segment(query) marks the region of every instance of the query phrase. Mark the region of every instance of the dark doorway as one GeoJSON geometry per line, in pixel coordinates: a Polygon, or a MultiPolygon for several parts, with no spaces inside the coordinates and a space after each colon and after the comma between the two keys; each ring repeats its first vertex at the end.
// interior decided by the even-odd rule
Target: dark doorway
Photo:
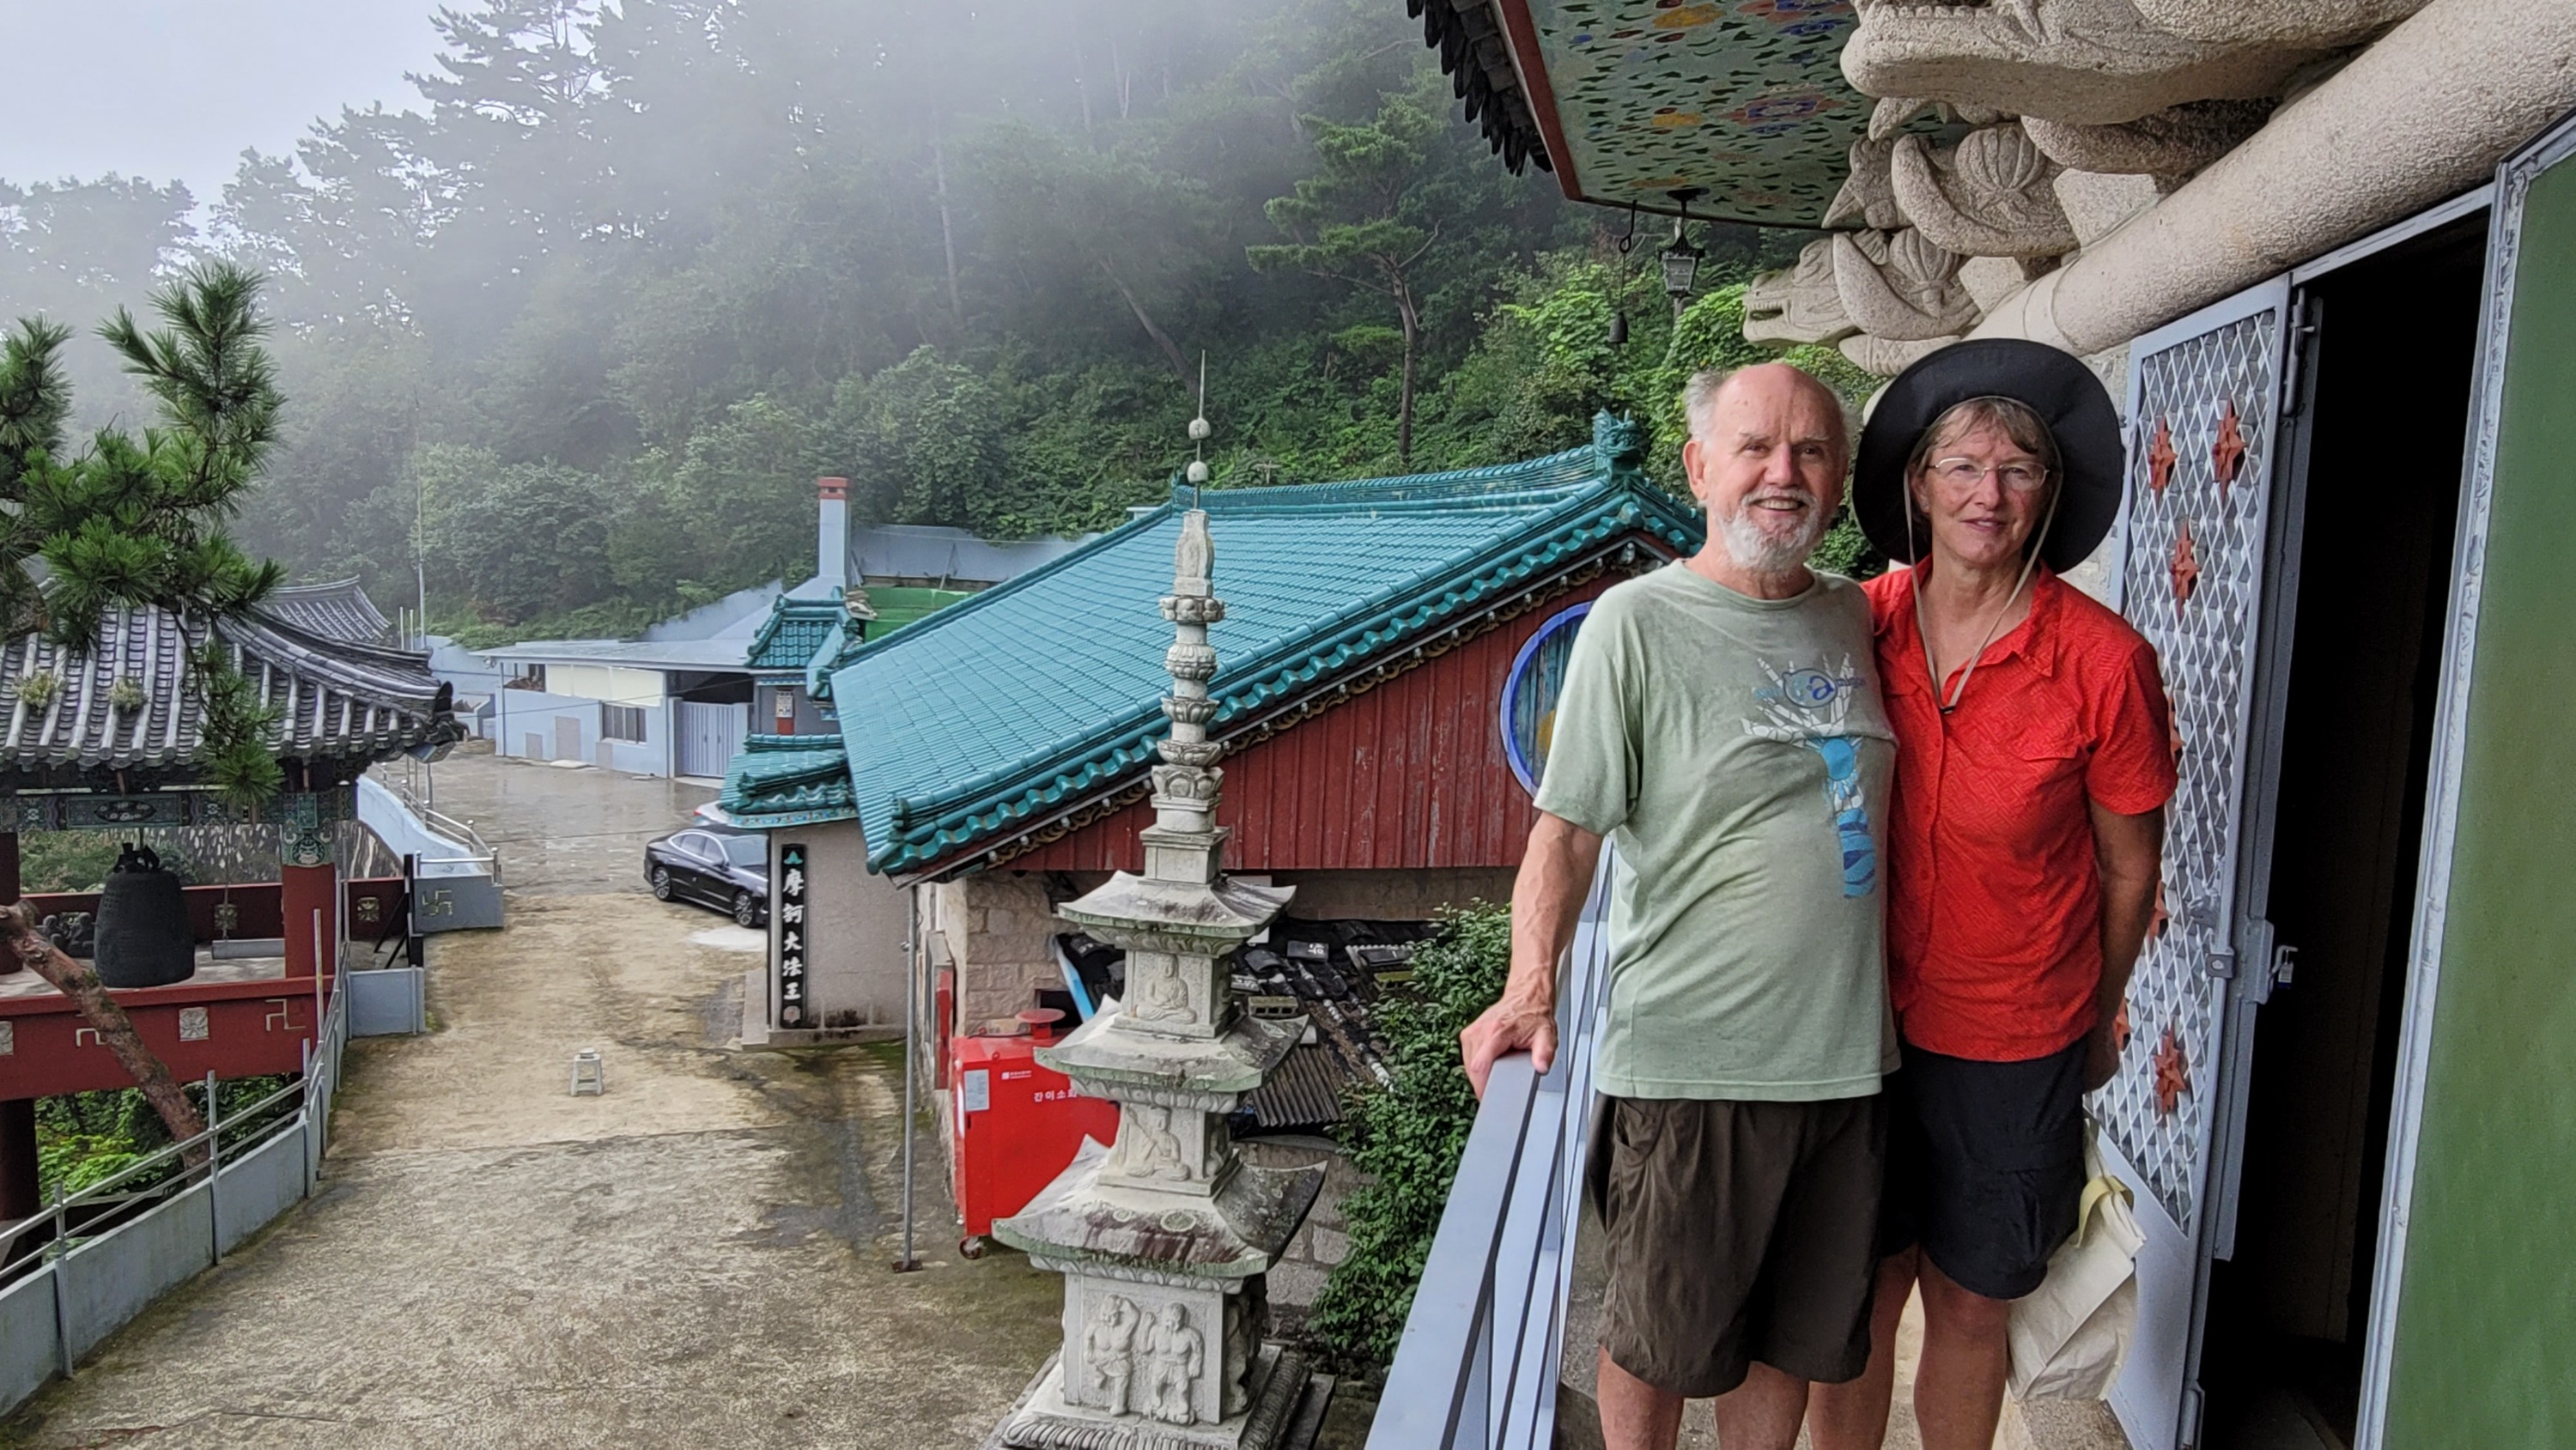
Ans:
{"type": "Polygon", "coordinates": [[[2208,1396],[2203,1443],[2213,1450],[2343,1450],[2352,1443],[2359,1400],[2435,706],[2483,285],[2486,220],[2479,214],[2333,273],[2303,288],[2305,408],[2293,424],[2292,528],[2275,557],[2298,568],[2267,912],[2296,966],[2257,1013],[2234,1254],[2214,1266],[2201,1379],[2208,1396]]]}

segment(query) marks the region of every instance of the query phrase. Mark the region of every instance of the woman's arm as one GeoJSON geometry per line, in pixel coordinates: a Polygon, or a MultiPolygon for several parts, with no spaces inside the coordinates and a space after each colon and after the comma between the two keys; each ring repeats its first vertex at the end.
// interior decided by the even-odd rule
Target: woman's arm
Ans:
{"type": "Polygon", "coordinates": [[[2139,815],[2122,815],[2093,802],[2089,804],[2102,892],[2102,972],[2097,994],[2097,1021],[2091,1034],[2085,1078],[2087,1091],[2100,1087],[2116,1073],[2119,1061],[2114,1027],[2135,962],[2151,925],[2160,870],[2164,820],[2162,808],[2139,815]]]}

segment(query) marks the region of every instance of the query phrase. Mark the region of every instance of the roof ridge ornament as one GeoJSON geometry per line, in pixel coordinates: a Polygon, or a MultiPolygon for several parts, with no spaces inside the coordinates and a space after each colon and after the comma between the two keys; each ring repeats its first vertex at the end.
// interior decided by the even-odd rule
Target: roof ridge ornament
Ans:
{"type": "Polygon", "coordinates": [[[1618,415],[1604,409],[1597,412],[1593,424],[1593,446],[1606,471],[1627,471],[1636,469],[1642,465],[1647,453],[1642,427],[1631,417],[1618,415]]]}

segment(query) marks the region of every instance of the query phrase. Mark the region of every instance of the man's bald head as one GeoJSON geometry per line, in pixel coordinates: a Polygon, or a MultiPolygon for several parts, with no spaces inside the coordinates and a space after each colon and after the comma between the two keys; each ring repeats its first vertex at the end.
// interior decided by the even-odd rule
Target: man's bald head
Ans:
{"type": "Polygon", "coordinates": [[[1692,430],[1682,456],[1693,494],[1708,511],[1710,531],[1704,571],[1723,584],[1751,589],[1805,588],[1804,562],[1840,506],[1849,457],[1847,422],[1840,399],[1820,382],[1788,364],[1773,363],[1747,367],[1728,374],[1702,373],[1693,379],[1684,398],[1692,430]]]}
{"type": "Polygon", "coordinates": [[[1686,385],[1684,399],[1689,436],[1706,444],[1714,438],[1717,411],[1730,396],[1740,391],[1759,401],[1762,412],[1772,412],[1800,396],[1818,406],[1830,425],[1830,441],[1837,458],[1847,464],[1850,457],[1850,424],[1842,399],[1815,377],[1787,362],[1767,362],[1730,370],[1705,370],[1695,374],[1686,385]]]}

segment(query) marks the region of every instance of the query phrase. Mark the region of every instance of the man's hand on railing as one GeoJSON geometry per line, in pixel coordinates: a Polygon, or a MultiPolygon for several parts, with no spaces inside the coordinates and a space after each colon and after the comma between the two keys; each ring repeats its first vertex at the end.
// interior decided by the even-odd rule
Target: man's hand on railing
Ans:
{"type": "Polygon", "coordinates": [[[1465,1071],[1479,1100],[1483,1097],[1492,1068],[1498,1060],[1512,1052],[1529,1050],[1534,1070],[1543,1075],[1553,1064],[1558,1044],[1558,1032],[1554,1008],[1518,1001],[1508,989],[1503,997],[1468,1025],[1460,1034],[1465,1071]]]}

